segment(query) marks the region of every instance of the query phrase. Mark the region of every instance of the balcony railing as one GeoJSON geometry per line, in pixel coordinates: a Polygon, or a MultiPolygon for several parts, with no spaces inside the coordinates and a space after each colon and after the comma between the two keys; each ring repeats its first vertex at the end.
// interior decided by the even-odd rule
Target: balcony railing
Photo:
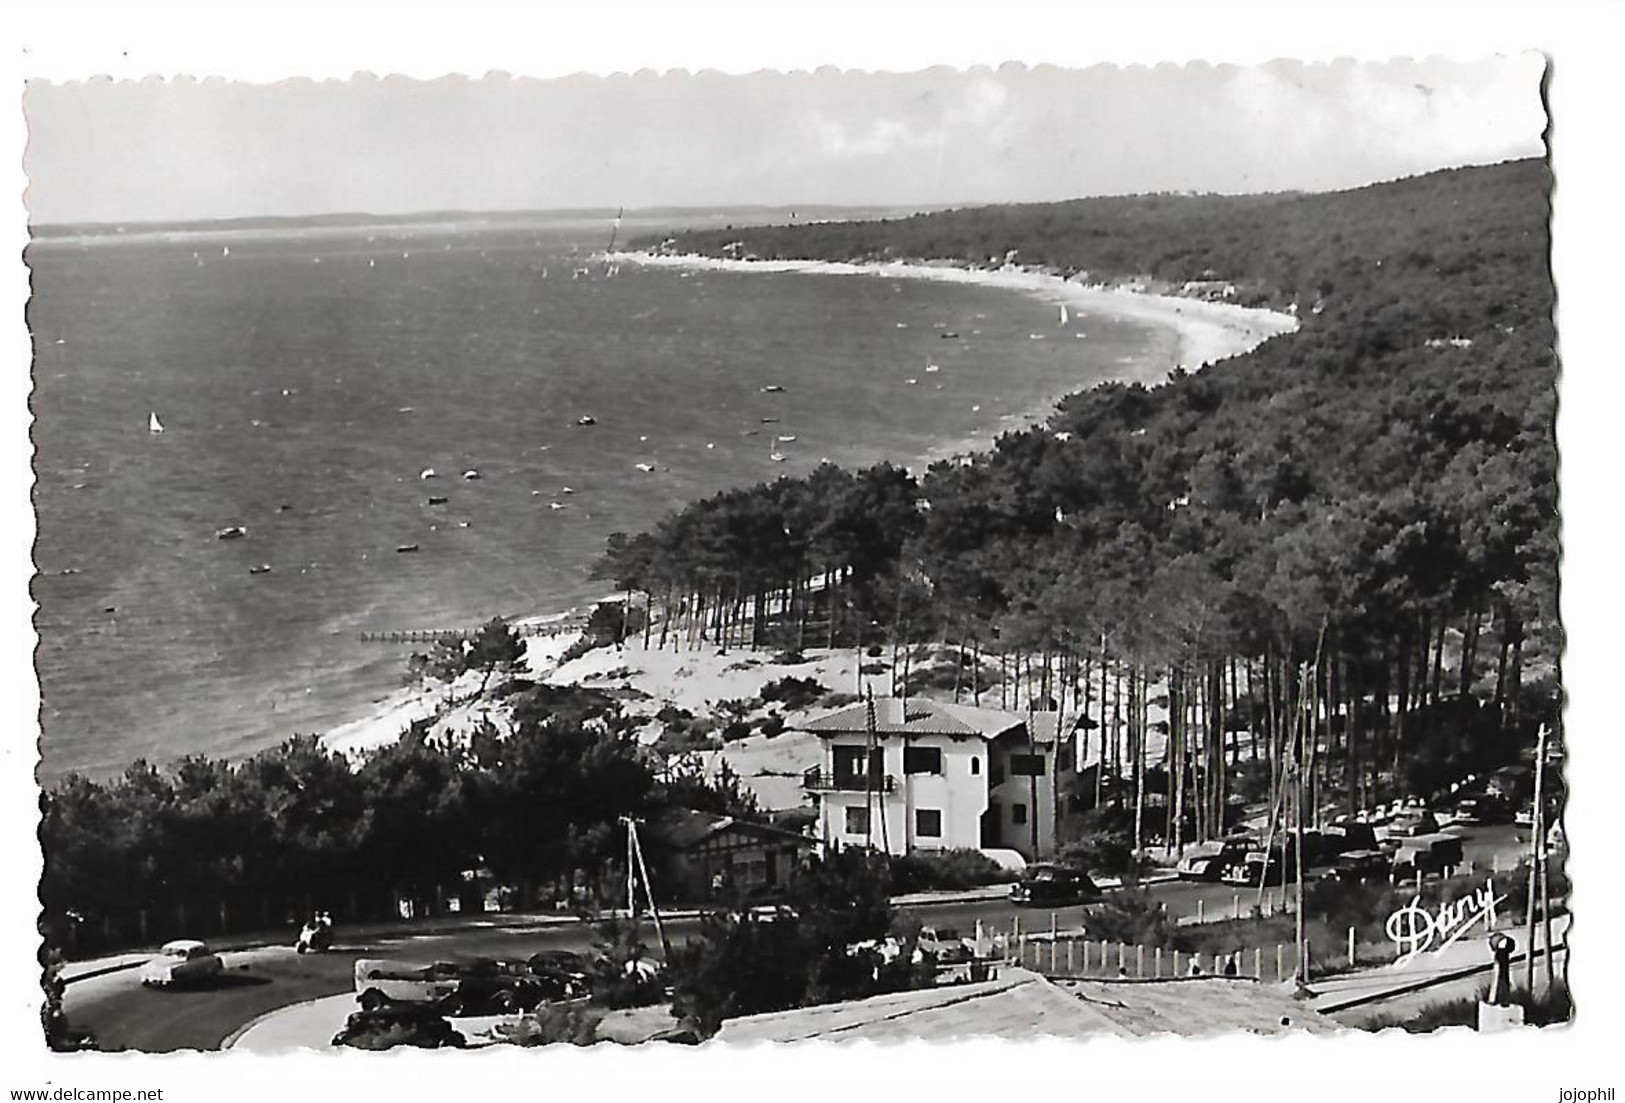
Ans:
{"type": "Polygon", "coordinates": [[[897,786],[896,778],[888,774],[865,775],[860,773],[844,774],[831,773],[815,767],[806,771],[803,776],[803,788],[814,792],[837,791],[869,791],[888,794],[894,792],[897,786]]]}

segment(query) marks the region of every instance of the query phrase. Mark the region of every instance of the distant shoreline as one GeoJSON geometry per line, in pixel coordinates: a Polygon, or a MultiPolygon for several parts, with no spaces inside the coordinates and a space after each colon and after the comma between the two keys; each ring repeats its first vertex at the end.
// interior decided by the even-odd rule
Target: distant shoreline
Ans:
{"type": "MultiPolygon", "coordinates": [[[[1298,329],[1298,319],[1279,312],[1129,289],[1085,285],[1043,272],[1016,269],[990,270],[921,262],[847,263],[816,261],[729,260],[692,254],[670,255],[642,252],[620,252],[601,256],[610,262],[686,270],[797,273],[915,279],[998,288],[1039,297],[1074,310],[1110,315],[1169,327],[1177,336],[1179,353],[1175,364],[1192,369],[1253,350],[1267,339],[1298,329]]],[[[368,715],[329,730],[322,737],[325,746],[344,753],[359,753],[394,742],[409,724],[429,717],[459,696],[453,686],[398,692],[376,704],[368,715]]],[[[579,636],[527,641],[532,677],[542,681],[557,668],[562,651],[579,636]]],[[[1111,381],[1160,385],[1173,365],[1149,361],[1120,365],[1096,382],[1111,381]]],[[[530,622],[564,614],[535,613],[519,619],[530,622]]],[[[964,442],[943,446],[958,450],[964,442]]]]}
{"type": "MultiPolygon", "coordinates": [[[[1168,326],[1178,333],[1180,351],[1174,366],[1195,370],[1214,362],[1249,352],[1270,338],[1295,331],[1300,322],[1292,315],[1260,308],[1152,292],[1129,287],[1081,283],[1045,272],[1021,268],[984,269],[949,263],[906,260],[883,262],[843,262],[808,260],[734,260],[694,254],[660,254],[644,251],[609,253],[606,259],[643,266],[693,270],[871,276],[975,285],[1024,293],[1075,309],[1168,326]]],[[[1135,365],[1142,370],[1118,373],[1120,381],[1153,384],[1163,382],[1166,372],[1146,372],[1147,365],[1135,365]]]]}

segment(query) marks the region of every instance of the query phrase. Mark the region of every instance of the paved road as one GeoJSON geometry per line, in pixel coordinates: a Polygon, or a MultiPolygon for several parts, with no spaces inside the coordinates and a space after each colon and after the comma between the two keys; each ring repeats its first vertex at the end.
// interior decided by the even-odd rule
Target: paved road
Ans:
{"type": "MultiPolygon", "coordinates": [[[[142,989],[135,969],[74,981],[67,989],[64,1008],[75,1027],[92,1031],[102,1046],[153,1052],[218,1048],[225,1038],[257,1016],[284,1006],[349,990],[353,984],[353,960],[364,955],[424,960],[486,955],[520,960],[542,949],[588,949],[595,938],[592,928],[580,924],[536,923],[520,917],[489,917],[463,929],[383,936],[361,944],[343,940],[328,953],[299,955],[286,945],[224,953],[227,972],[215,986],[192,990],[158,991],[142,989]]],[[[969,935],[979,919],[987,930],[1009,932],[1017,919],[1025,931],[1048,931],[1052,910],[1016,907],[1005,898],[908,908],[927,922],[969,935]]],[[[1226,885],[1169,882],[1149,888],[1176,919],[1196,915],[1199,900],[1206,919],[1231,915],[1237,889],[1226,885]]],[[[1491,854],[1499,853],[1504,863],[1516,852],[1518,831],[1508,826],[1465,831],[1467,858],[1486,868],[1491,854]]],[[[698,925],[694,919],[669,921],[668,934],[677,943],[693,935],[698,925]]],[[[1081,923],[1080,910],[1055,909],[1055,920],[1062,929],[1081,923]]],[[[1241,890],[1241,910],[1247,915],[1257,891],[1241,890]]],[[[1278,905],[1282,890],[1274,888],[1270,895],[1278,905]]]]}

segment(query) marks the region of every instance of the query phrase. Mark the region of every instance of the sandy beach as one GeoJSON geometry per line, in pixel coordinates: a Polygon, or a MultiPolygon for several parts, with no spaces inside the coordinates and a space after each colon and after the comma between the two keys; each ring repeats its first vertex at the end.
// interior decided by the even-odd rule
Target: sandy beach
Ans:
{"type": "MultiPolygon", "coordinates": [[[[661,254],[630,252],[611,255],[614,262],[692,270],[797,273],[910,279],[998,288],[1042,298],[1075,311],[1100,313],[1166,326],[1176,332],[1180,344],[1176,365],[1191,370],[1250,351],[1268,339],[1297,330],[1299,321],[1290,314],[1201,299],[1153,293],[1129,288],[1085,284],[1043,272],[1013,268],[986,270],[947,264],[900,261],[872,263],[815,261],[733,260],[689,254],[661,254]]],[[[1114,378],[1151,385],[1165,381],[1167,367],[1160,364],[1125,364],[1114,378]]]]}
{"type": "MultiPolygon", "coordinates": [[[[1041,298],[1079,313],[1109,314],[1169,328],[1177,338],[1177,365],[1191,370],[1250,351],[1267,339],[1296,330],[1298,319],[1283,313],[1117,287],[1087,285],[1042,272],[1015,269],[985,270],[942,264],[895,262],[866,264],[812,261],[751,261],[637,252],[611,254],[614,262],[684,270],[794,273],[922,280],[997,288],[1041,298]]],[[[808,671],[775,667],[757,655],[747,663],[695,652],[647,652],[631,646],[623,653],[604,647],[561,667],[560,657],[579,638],[577,634],[526,639],[529,677],[557,684],[628,686],[651,695],[650,717],[666,702],[704,715],[723,699],[753,697],[769,679],[808,671]]],[[[479,678],[472,674],[452,684],[405,689],[378,703],[369,715],[331,730],[322,737],[327,747],[354,756],[397,740],[410,724],[435,717],[434,733],[467,732],[482,716],[500,713],[500,706],[471,698],[479,678]]],[[[1172,364],[1150,358],[1116,365],[1106,379],[1151,385],[1163,383],[1172,364]]],[[[848,689],[855,673],[850,655],[831,654],[817,665],[816,673],[832,679],[832,687],[848,689]]],[[[943,455],[987,444],[978,442],[944,442],[943,455]]],[[[746,778],[758,773],[753,763],[739,763],[746,778]]],[[[565,613],[531,616],[527,621],[555,619],[565,613]]],[[[1041,420],[1050,410],[1033,411],[1028,420],[1041,420]]]]}

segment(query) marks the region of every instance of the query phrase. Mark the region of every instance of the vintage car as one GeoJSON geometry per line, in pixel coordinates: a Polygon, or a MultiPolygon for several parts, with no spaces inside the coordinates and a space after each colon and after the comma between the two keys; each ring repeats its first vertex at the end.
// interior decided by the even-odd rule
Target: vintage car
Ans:
{"type": "Polygon", "coordinates": [[[921,929],[917,942],[917,946],[922,955],[928,956],[939,965],[957,965],[970,962],[975,956],[974,947],[957,930],[950,928],[935,928],[927,926],[921,929]]]}
{"type": "Polygon", "coordinates": [[[1182,880],[1203,881],[1219,881],[1228,866],[1245,860],[1246,852],[1258,845],[1255,840],[1233,838],[1202,843],[1188,849],[1177,865],[1177,877],[1182,880]]]}
{"type": "Polygon", "coordinates": [[[1247,851],[1241,860],[1227,865],[1220,879],[1229,884],[1258,886],[1283,883],[1295,876],[1296,866],[1295,849],[1277,843],[1268,851],[1267,860],[1265,850],[1261,847],[1247,851]]]}
{"type": "Polygon", "coordinates": [[[1432,812],[1418,808],[1409,808],[1392,817],[1385,827],[1377,832],[1379,845],[1391,852],[1397,849],[1404,841],[1437,833],[1440,825],[1432,812]]]}
{"type": "Polygon", "coordinates": [[[526,962],[527,970],[542,983],[547,993],[546,999],[550,1001],[574,999],[592,995],[597,970],[592,962],[580,954],[566,950],[546,950],[532,955],[526,962]]]}
{"type": "Polygon", "coordinates": [[[1389,855],[1375,848],[1346,851],[1339,855],[1327,872],[1326,876],[1345,881],[1386,880],[1391,872],[1391,861],[1389,855]]]}
{"type": "Polygon", "coordinates": [[[1462,840],[1456,836],[1444,834],[1431,834],[1402,840],[1392,859],[1392,875],[1396,881],[1410,880],[1418,876],[1447,875],[1463,862],[1462,840]]]}
{"type": "Polygon", "coordinates": [[[1084,869],[1064,864],[1042,862],[1027,866],[1018,882],[1012,886],[1011,897],[1014,904],[1030,906],[1044,906],[1077,903],[1098,899],[1102,894],[1084,869]]]}
{"type": "Polygon", "coordinates": [[[457,994],[461,981],[453,968],[444,963],[429,964],[362,958],[354,963],[354,981],[358,1002],[363,1010],[370,1011],[393,1003],[421,1003],[444,1007],[457,994]]]}
{"type": "Polygon", "coordinates": [[[1322,832],[1324,855],[1327,860],[1334,862],[1340,856],[1355,851],[1370,851],[1379,849],[1374,829],[1370,825],[1352,821],[1345,821],[1327,826],[1322,832]]]}
{"type": "Polygon", "coordinates": [[[163,944],[158,954],[141,966],[140,981],[146,987],[168,987],[207,982],[219,976],[223,971],[223,965],[219,957],[202,942],[194,940],[175,940],[163,944]]]}

